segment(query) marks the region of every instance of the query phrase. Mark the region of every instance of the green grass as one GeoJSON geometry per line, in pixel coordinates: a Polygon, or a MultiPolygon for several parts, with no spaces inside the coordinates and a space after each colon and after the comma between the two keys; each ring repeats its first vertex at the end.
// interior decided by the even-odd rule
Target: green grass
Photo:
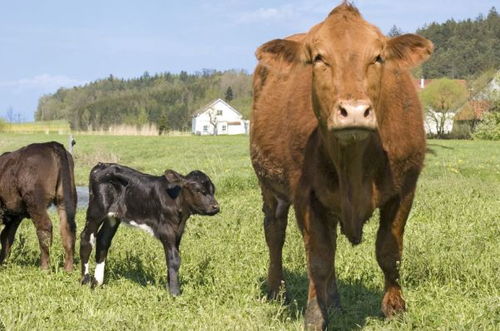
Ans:
{"type": "MultiPolygon", "coordinates": [[[[302,329],[307,290],[307,281],[302,240],[291,214],[284,251],[287,284],[292,300],[290,304],[266,301],[263,291],[268,259],[262,228],[261,198],[248,156],[248,137],[133,137],[77,136],[75,150],[77,183],[85,185],[91,167],[98,161],[116,161],[147,172],[160,174],[169,167],[186,174],[191,169],[201,169],[211,176],[217,187],[216,195],[223,211],[214,217],[193,217],[189,220],[181,247],[182,263],[180,273],[183,294],[177,298],[171,298],[165,288],[165,260],[161,244],[144,233],[124,227],[120,228],[113,242],[106,267],[105,286],[94,291],[79,285],[79,270],[69,274],[62,271],[63,255],[58,230],[54,231],[51,272],[43,272],[38,269],[38,245],[32,223],[25,219],[19,229],[10,260],[0,268],[0,318],[8,329],[80,329],[99,328],[107,330],[137,329],[280,330],[298,330],[302,329]]],[[[374,257],[374,239],[378,219],[376,215],[364,228],[364,243],[354,249],[342,235],[339,239],[336,265],[344,313],[331,313],[330,329],[405,330],[487,330],[500,329],[500,143],[494,142],[432,140],[412,212],[406,229],[404,258],[401,279],[408,308],[406,313],[389,321],[382,318],[380,312],[383,284],[383,277],[374,257]]],[[[36,141],[56,140],[65,143],[68,136],[0,134],[0,153],[36,141]]],[[[78,233],[82,230],[86,211],[80,210],[77,215],[78,233]]],[[[57,217],[52,217],[57,230],[57,217]]]]}

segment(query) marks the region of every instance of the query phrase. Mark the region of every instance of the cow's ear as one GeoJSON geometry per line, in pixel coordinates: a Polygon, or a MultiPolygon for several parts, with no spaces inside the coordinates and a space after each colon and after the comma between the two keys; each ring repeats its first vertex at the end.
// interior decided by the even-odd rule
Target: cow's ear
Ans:
{"type": "Polygon", "coordinates": [[[305,63],[309,62],[306,50],[303,43],[291,40],[279,39],[275,39],[260,46],[255,53],[260,64],[266,65],[274,65],[277,63],[285,63],[289,64],[294,63],[305,63]]]}
{"type": "Polygon", "coordinates": [[[177,198],[177,197],[180,193],[183,185],[185,181],[185,178],[181,175],[173,170],[170,169],[165,171],[164,175],[166,178],[168,183],[167,184],[167,192],[169,196],[173,199],[177,198]]]}
{"type": "Polygon", "coordinates": [[[417,66],[428,59],[432,53],[434,47],[432,42],[425,38],[415,34],[405,34],[390,39],[387,41],[387,45],[385,51],[385,59],[396,61],[403,67],[410,68],[417,66]]]}

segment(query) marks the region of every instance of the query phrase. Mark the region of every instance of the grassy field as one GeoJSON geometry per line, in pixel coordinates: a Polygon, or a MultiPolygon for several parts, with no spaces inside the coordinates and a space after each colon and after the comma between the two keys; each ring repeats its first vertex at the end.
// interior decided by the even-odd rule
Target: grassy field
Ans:
{"type": "MultiPolygon", "coordinates": [[[[119,162],[146,172],[161,174],[167,167],[185,173],[193,169],[203,170],[214,179],[222,212],[215,217],[193,217],[189,220],[181,247],[182,263],[180,272],[183,295],[172,299],[165,289],[165,263],[161,244],[143,232],[121,227],[113,242],[106,267],[104,287],[93,290],[79,285],[79,270],[69,274],[62,271],[63,259],[60,238],[56,230],[52,253],[52,270],[44,273],[38,269],[38,246],[33,225],[25,219],[18,232],[10,260],[0,268],[0,319],[8,330],[47,329],[86,329],[97,328],[107,330],[140,329],[221,330],[298,330],[302,329],[307,287],[304,253],[301,237],[291,214],[284,251],[287,285],[292,299],[291,303],[266,301],[263,291],[268,259],[263,233],[260,195],[248,156],[248,137],[135,137],[77,136],[75,150],[77,184],[86,185],[90,168],[98,161],[119,162]]],[[[378,219],[376,215],[365,227],[363,244],[353,248],[342,235],[339,240],[336,264],[344,312],[331,314],[329,329],[406,330],[500,330],[500,146],[499,142],[447,141],[432,140],[413,209],[406,229],[404,258],[401,279],[409,312],[389,321],[383,319],[380,312],[383,284],[383,277],[374,257],[374,240],[378,219]]],[[[0,153],[37,141],[56,140],[66,144],[67,136],[0,134],[0,153]]],[[[77,213],[78,233],[83,229],[85,210],[77,213]]]]}

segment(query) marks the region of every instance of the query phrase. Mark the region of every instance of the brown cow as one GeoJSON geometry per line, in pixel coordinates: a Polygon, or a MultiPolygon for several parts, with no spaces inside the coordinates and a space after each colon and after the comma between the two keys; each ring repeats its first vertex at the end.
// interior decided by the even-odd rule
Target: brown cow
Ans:
{"type": "Polygon", "coordinates": [[[306,248],[309,281],[308,302],[305,318],[306,327],[325,328],[328,307],[340,305],[334,268],[334,261],[338,223],[343,234],[355,245],[361,243],[363,223],[372,215],[375,208],[380,208],[380,223],[376,243],[376,257],[385,277],[385,292],[382,302],[382,311],[388,317],[406,308],[401,293],[398,266],[401,259],[403,230],[412,204],[417,180],[422,167],[426,148],[422,110],[408,70],[430,57],[433,47],[431,42],[417,35],[409,34],[391,38],[385,37],[379,29],[365,21],[356,8],[345,2],[332,11],[326,19],[306,33],[271,41],[261,46],[256,53],[259,62],[254,75],[254,100],[250,141],[251,159],[262,190],[265,234],[270,254],[268,281],[269,295],[275,298],[283,281],[282,253],[289,206],[293,203],[306,248]]]}
{"type": "Polygon", "coordinates": [[[18,227],[23,218],[31,218],[35,226],[41,252],[41,269],[49,269],[49,250],[52,240],[52,223],[46,211],[50,204],[55,203],[60,219],[60,230],[65,251],[65,270],[69,271],[73,270],[73,259],[76,227],[75,216],[77,197],[74,181],[73,166],[73,160],[71,156],[62,145],[56,142],[47,142],[28,145],[16,151],[5,153],[0,156],[0,223],[5,225],[0,237],[2,247],[0,253],[0,265],[8,257],[18,227]]]}

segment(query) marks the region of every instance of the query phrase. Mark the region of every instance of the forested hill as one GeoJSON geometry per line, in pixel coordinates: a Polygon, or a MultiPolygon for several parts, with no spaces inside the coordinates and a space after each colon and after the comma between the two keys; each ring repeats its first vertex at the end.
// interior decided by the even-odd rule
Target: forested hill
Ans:
{"type": "Polygon", "coordinates": [[[211,70],[204,70],[195,74],[189,74],[185,72],[178,74],[165,73],[152,76],[146,72],[140,78],[127,80],[110,77],[90,83],[84,86],[71,88],[62,88],[52,95],[43,96],[40,100],[35,115],[36,120],[46,120],[65,119],[69,121],[72,128],[77,130],[104,129],[115,124],[139,125],[153,123],[170,130],[186,130],[190,128],[191,116],[204,105],[217,98],[223,99],[227,101],[247,117],[251,106],[251,76],[243,71],[230,70],[222,72],[211,70]]]}
{"type": "MultiPolygon", "coordinates": [[[[154,122],[159,127],[174,130],[189,130],[191,117],[199,108],[217,98],[226,100],[248,118],[252,102],[251,77],[247,72],[231,70],[222,72],[204,69],[201,73],[191,74],[184,72],[177,74],[165,73],[152,76],[147,73],[138,78],[128,80],[118,79],[112,76],[88,84],[84,86],[67,89],[60,89],[55,93],[41,98],[35,116],[36,120],[49,120],[64,119],[69,121],[72,128],[77,130],[104,129],[114,124],[140,125],[154,122]]],[[[500,17],[493,7],[486,17],[480,16],[472,20],[459,21],[449,20],[441,24],[433,23],[416,31],[433,41],[435,46],[435,52],[429,61],[424,64],[417,76],[423,75],[427,79],[446,77],[451,78],[470,79],[489,69],[500,69],[500,17]]]]}
{"type": "Polygon", "coordinates": [[[442,24],[434,23],[426,26],[416,31],[416,33],[426,37],[434,42],[435,47],[435,51],[430,60],[425,63],[422,68],[423,74],[425,78],[436,78],[445,77],[457,79],[467,79],[489,69],[500,69],[500,18],[495,8],[493,6],[486,17],[482,15],[473,20],[469,19],[462,21],[449,20],[442,24]]]}

